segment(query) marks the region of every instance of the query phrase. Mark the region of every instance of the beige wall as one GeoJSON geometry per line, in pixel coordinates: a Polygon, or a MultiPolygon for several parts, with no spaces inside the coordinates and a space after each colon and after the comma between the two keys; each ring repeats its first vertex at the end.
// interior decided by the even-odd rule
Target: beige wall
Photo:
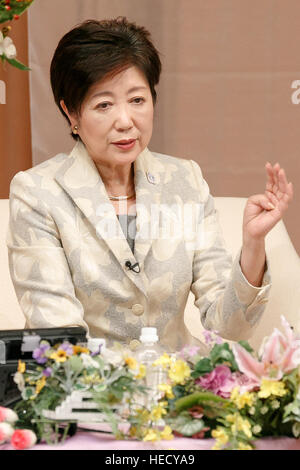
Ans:
{"type": "Polygon", "coordinates": [[[34,165],[60,152],[70,150],[73,144],[66,125],[53,103],[49,82],[49,64],[59,38],[78,22],[90,18],[105,18],[123,15],[148,27],[162,56],[163,70],[159,93],[154,134],[150,148],[156,151],[198,161],[214,196],[247,196],[264,191],[265,175],[264,165],[267,160],[273,163],[279,161],[295,185],[295,198],[284,220],[296,249],[300,252],[300,223],[298,217],[300,202],[299,178],[300,174],[299,151],[300,108],[296,91],[291,84],[300,78],[300,56],[299,52],[300,28],[300,5],[299,0],[163,0],[56,0],[48,2],[36,0],[29,10],[30,65],[33,159],[34,165]]]}

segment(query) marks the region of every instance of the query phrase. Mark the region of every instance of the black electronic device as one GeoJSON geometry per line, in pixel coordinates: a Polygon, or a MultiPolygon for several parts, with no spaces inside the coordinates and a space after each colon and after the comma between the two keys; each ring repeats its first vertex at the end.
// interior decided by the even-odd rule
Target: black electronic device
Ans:
{"type": "Polygon", "coordinates": [[[38,347],[41,340],[47,340],[51,346],[67,341],[73,344],[87,341],[85,328],[79,327],[64,327],[62,328],[30,329],[16,330],[0,330],[0,405],[9,407],[19,401],[21,396],[16,384],[13,382],[13,377],[18,368],[18,361],[21,360],[26,363],[34,362],[32,355],[34,350],[38,347]]]}

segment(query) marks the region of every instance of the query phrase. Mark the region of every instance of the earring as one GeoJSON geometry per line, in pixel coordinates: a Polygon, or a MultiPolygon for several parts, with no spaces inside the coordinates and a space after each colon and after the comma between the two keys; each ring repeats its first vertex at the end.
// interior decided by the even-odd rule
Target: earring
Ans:
{"type": "Polygon", "coordinates": [[[72,131],[73,134],[78,134],[78,127],[79,126],[75,125],[72,131]]]}

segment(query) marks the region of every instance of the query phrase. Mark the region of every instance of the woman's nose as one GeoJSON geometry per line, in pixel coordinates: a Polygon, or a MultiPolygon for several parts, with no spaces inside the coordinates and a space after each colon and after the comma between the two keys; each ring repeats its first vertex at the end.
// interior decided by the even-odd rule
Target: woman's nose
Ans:
{"type": "Polygon", "coordinates": [[[116,123],[115,123],[117,130],[127,130],[133,127],[133,123],[131,113],[130,115],[130,110],[126,107],[121,107],[117,112],[116,123]]]}

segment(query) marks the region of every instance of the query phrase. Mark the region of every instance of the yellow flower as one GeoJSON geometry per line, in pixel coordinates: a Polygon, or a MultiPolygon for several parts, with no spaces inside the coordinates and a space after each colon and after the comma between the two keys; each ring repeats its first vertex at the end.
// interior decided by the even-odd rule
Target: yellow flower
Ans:
{"type": "Polygon", "coordinates": [[[180,359],[171,364],[171,366],[169,372],[169,377],[174,383],[178,384],[182,384],[184,383],[185,379],[189,377],[191,373],[191,371],[187,363],[180,359]]]}
{"type": "Polygon", "coordinates": [[[169,399],[173,399],[174,397],[173,391],[172,390],[172,386],[168,384],[160,384],[159,386],[158,384],[158,389],[164,393],[164,397],[165,396],[169,399]]]}
{"type": "Polygon", "coordinates": [[[135,378],[137,379],[141,379],[145,377],[146,373],[146,368],[144,364],[139,364],[136,359],[130,356],[126,356],[124,359],[125,363],[128,367],[133,373],[135,378]]]}
{"type": "Polygon", "coordinates": [[[26,369],[26,363],[21,361],[20,359],[18,362],[18,367],[17,371],[21,373],[24,373],[26,369]]]}
{"type": "Polygon", "coordinates": [[[169,440],[173,439],[174,436],[173,436],[171,427],[167,425],[166,425],[164,429],[162,430],[160,434],[160,438],[164,440],[169,440]]]}
{"type": "Polygon", "coordinates": [[[163,366],[161,367],[166,368],[171,365],[172,361],[172,358],[166,353],[164,353],[160,358],[155,361],[154,361],[153,365],[156,366],[163,366]]]}
{"type": "Polygon", "coordinates": [[[212,437],[216,439],[218,445],[225,445],[228,441],[228,436],[224,430],[224,429],[221,428],[219,426],[216,430],[215,428],[211,433],[212,437]]]}
{"type": "Polygon", "coordinates": [[[147,433],[143,439],[143,441],[154,441],[159,440],[160,436],[159,432],[152,429],[149,429],[147,433]]]}
{"type": "Polygon", "coordinates": [[[57,352],[52,353],[50,356],[50,358],[55,360],[57,362],[65,362],[67,360],[68,356],[67,352],[66,351],[62,349],[58,349],[57,352]]]}
{"type": "Polygon", "coordinates": [[[40,392],[44,387],[46,383],[46,376],[43,376],[42,378],[37,381],[36,386],[36,394],[39,394],[40,392]]]}
{"type": "Polygon", "coordinates": [[[139,408],[141,409],[137,409],[136,412],[139,416],[140,419],[142,423],[148,423],[148,422],[150,419],[150,414],[147,409],[143,408],[139,408]]]}
{"type": "Polygon", "coordinates": [[[130,437],[135,437],[137,434],[137,428],[135,426],[131,426],[129,430],[129,433],[130,437]]]}
{"type": "Polygon", "coordinates": [[[138,368],[138,363],[135,358],[129,356],[124,358],[126,366],[127,364],[129,368],[130,369],[134,369],[134,370],[138,368]]]}
{"type": "Polygon", "coordinates": [[[267,379],[262,379],[261,385],[260,386],[260,390],[258,393],[259,398],[267,398],[271,396],[271,395],[278,396],[283,396],[288,392],[285,388],[285,384],[281,381],[274,381],[267,379]]]}
{"type": "Polygon", "coordinates": [[[139,366],[139,372],[136,376],[136,379],[141,379],[145,377],[146,373],[146,369],[145,365],[141,364],[139,366]]]}
{"type": "Polygon", "coordinates": [[[104,378],[100,377],[99,373],[97,372],[91,373],[93,374],[88,374],[86,370],[84,370],[83,375],[83,377],[79,380],[83,383],[89,385],[98,385],[104,382],[104,378]]]}
{"type": "Polygon", "coordinates": [[[166,414],[167,412],[160,403],[159,405],[158,405],[154,407],[153,408],[150,415],[150,419],[153,421],[159,421],[162,417],[162,416],[166,414]]]}
{"type": "Polygon", "coordinates": [[[253,448],[249,445],[242,442],[239,442],[238,445],[238,450],[253,450],[253,448]]]}
{"type": "Polygon", "coordinates": [[[73,348],[73,353],[74,355],[78,355],[82,353],[90,354],[88,353],[90,353],[89,349],[86,348],[78,345],[74,345],[73,348]]]}
{"type": "Polygon", "coordinates": [[[239,387],[236,387],[232,390],[230,399],[237,405],[238,409],[242,409],[246,404],[250,407],[252,406],[255,400],[255,394],[253,393],[245,392],[244,394],[240,394],[239,391],[239,387]]]}
{"type": "Polygon", "coordinates": [[[231,423],[232,423],[231,430],[233,434],[235,434],[239,431],[243,431],[246,436],[250,438],[252,437],[251,426],[250,422],[246,419],[244,419],[237,413],[234,414],[226,416],[226,420],[231,423]]]}

